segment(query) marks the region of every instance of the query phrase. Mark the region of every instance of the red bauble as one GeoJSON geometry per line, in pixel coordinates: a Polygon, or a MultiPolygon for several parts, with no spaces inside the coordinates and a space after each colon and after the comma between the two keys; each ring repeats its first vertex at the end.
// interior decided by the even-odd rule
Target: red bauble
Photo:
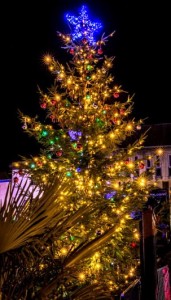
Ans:
{"type": "Polygon", "coordinates": [[[110,108],[110,106],[109,105],[105,105],[104,108],[104,110],[109,110],[110,108]]]}
{"type": "Polygon", "coordinates": [[[55,100],[51,100],[51,103],[54,107],[56,105],[57,101],[55,100]]]}
{"type": "Polygon", "coordinates": [[[123,115],[125,114],[125,110],[124,109],[120,109],[120,114],[123,115]]]}
{"type": "Polygon", "coordinates": [[[128,164],[129,163],[129,159],[128,158],[125,162],[125,164],[128,164]]]}
{"type": "Polygon", "coordinates": [[[115,97],[113,98],[118,98],[119,97],[119,93],[115,92],[114,92],[113,96],[115,97]]]}
{"type": "Polygon", "coordinates": [[[103,54],[103,52],[102,48],[99,48],[97,52],[99,53],[97,54],[103,54]]]}
{"type": "Polygon", "coordinates": [[[47,105],[46,102],[42,102],[44,103],[41,103],[40,107],[44,109],[46,109],[47,105]]]}
{"type": "Polygon", "coordinates": [[[70,50],[70,54],[72,54],[73,56],[74,52],[74,48],[71,48],[70,50]]]}
{"type": "Polygon", "coordinates": [[[131,242],[130,244],[131,248],[136,248],[137,246],[138,245],[134,242],[131,242]]]}
{"type": "Polygon", "coordinates": [[[93,57],[92,53],[91,55],[90,53],[87,57],[88,59],[92,59],[93,57]]]}
{"type": "Polygon", "coordinates": [[[61,155],[62,157],[62,150],[60,150],[56,152],[56,156],[60,157],[61,155]]]}
{"type": "Polygon", "coordinates": [[[55,122],[55,116],[54,115],[50,115],[50,117],[49,118],[53,121],[51,122],[55,122]]]}
{"type": "Polygon", "coordinates": [[[81,151],[83,147],[81,143],[77,143],[77,145],[76,149],[79,151],[81,151]]]}

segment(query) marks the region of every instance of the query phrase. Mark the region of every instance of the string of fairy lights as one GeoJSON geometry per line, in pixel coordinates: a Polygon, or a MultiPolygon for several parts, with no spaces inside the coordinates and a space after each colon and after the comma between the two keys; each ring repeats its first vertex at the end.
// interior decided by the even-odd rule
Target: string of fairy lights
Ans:
{"type": "MultiPolygon", "coordinates": [[[[113,36],[114,32],[106,37],[102,35],[101,39],[96,42],[95,35],[102,28],[102,24],[98,22],[92,22],[89,18],[86,7],[82,6],[79,16],[67,14],[66,18],[71,30],[70,34],[57,33],[65,46],[63,47],[72,58],[73,67],[62,65],[49,54],[44,56],[44,61],[50,71],[55,78],[55,84],[45,93],[40,89],[40,107],[48,112],[47,116],[52,125],[39,122],[36,118],[22,115],[23,129],[38,140],[46,150],[42,155],[25,159],[24,161],[13,163],[13,167],[19,170],[23,169],[32,174],[38,173],[45,184],[49,179],[49,174],[57,174],[60,179],[61,174],[70,179],[74,190],[73,194],[77,194],[77,204],[72,201],[65,203],[65,193],[61,193],[61,208],[71,211],[88,203],[102,198],[107,201],[110,208],[110,213],[102,212],[98,220],[92,221],[91,231],[86,223],[80,223],[74,234],[70,231],[69,238],[55,243],[60,250],[56,253],[56,257],[66,257],[74,243],[79,244],[75,237],[80,229],[82,237],[90,234],[91,238],[103,234],[109,224],[114,227],[113,233],[110,243],[114,249],[119,239],[119,235],[123,233],[131,219],[130,210],[138,197],[141,203],[147,201],[149,195],[148,188],[149,182],[145,175],[145,163],[143,159],[133,161],[132,156],[143,146],[144,136],[142,136],[132,144],[128,144],[126,148],[122,147],[123,141],[141,129],[142,120],[128,119],[132,112],[132,99],[122,87],[113,84],[114,79],[110,72],[113,66],[113,59],[104,55],[104,47],[109,38],[113,36]],[[137,177],[137,169],[143,171],[137,177]],[[117,216],[117,226],[113,223],[117,216]],[[121,197],[122,201],[116,201],[121,197]]],[[[122,271],[118,264],[115,270],[115,262],[107,252],[106,246],[102,250],[94,252],[87,268],[86,263],[78,275],[78,279],[83,282],[95,275],[94,281],[100,280],[101,272],[110,265],[111,273],[115,271],[118,277],[116,282],[110,277],[106,279],[110,290],[118,289],[117,280],[123,281],[127,284],[136,274],[136,269],[139,264],[139,259],[133,260],[131,266],[122,271]]],[[[135,248],[140,238],[138,230],[135,226],[130,233],[132,240],[130,247],[135,248]]],[[[161,149],[158,149],[158,155],[162,155],[161,149]]],[[[128,246],[124,245],[123,251],[128,246]]],[[[153,182],[153,187],[157,183],[153,182]]]]}

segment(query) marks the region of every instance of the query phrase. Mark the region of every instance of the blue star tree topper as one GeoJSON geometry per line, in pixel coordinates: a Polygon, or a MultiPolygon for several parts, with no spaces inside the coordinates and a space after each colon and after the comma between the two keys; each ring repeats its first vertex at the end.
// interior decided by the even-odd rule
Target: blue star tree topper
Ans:
{"type": "Polygon", "coordinates": [[[96,32],[101,28],[102,28],[102,24],[98,22],[93,22],[90,20],[85,6],[82,6],[81,10],[78,16],[78,17],[71,15],[67,14],[66,16],[67,20],[71,26],[71,27],[73,30],[71,34],[72,39],[73,41],[77,41],[85,39],[88,41],[90,45],[95,43],[95,39],[94,34],[96,32]]]}

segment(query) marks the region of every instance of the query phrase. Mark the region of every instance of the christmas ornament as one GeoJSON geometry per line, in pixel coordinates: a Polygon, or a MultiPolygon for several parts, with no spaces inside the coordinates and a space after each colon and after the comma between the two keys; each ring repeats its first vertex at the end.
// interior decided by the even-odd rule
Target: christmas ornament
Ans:
{"type": "Polygon", "coordinates": [[[31,169],[34,169],[36,167],[35,163],[31,163],[30,166],[31,169]]]}
{"type": "Polygon", "coordinates": [[[76,150],[79,151],[77,152],[82,151],[83,146],[82,145],[81,143],[77,143],[76,150]]]}
{"type": "Polygon", "coordinates": [[[69,52],[71,52],[69,53],[73,55],[74,53],[74,48],[71,48],[69,52]]]}
{"type": "Polygon", "coordinates": [[[92,59],[93,57],[92,53],[91,55],[90,53],[87,57],[88,59],[92,59]]]}
{"type": "Polygon", "coordinates": [[[22,129],[26,130],[27,128],[27,124],[25,122],[24,125],[23,124],[22,129]]]}
{"type": "Polygon", "coordinates": [[[72,172],[68,171],[67,170],[66,175],[67,177],[71,177],[72,176],[72,172]]]}
{"type": "Polygon", "coordinates": [[[43,164],[40,160],[39,162],[38,160],[37,165],[41,167],[43,164]]]}
{"type": "Polygon", "coordinates": [[[72,241],[76,240],[75,239],[75,236],[72,236],[71,234],[70,239],[72,241]]]}
{"type": "Polygon", "coordinates": [[[93,67],[91,65],[87,65],[87,70],[90,71],[91,71],[93,67]]]}
{"type": "Polygon", "coordinates": [[[50,117],[49,117],[53,123],[54,121],[55,123],[55,116],[54,115],[50,115],[50,117]]]}
{"type": "Polygon", "coordinates": [[[46,137],[48,135],[48,131],[46,130],[42,130],[41,135],[42,137],[46,137]]]}
{"type": "Polygon", "coordinates": [[[136,129],[137,127],[137,130],[141,130],[141,125],[137,125],[136,129]]]}
{"type": "Polygon", "coordinates": [[[57,102],[56,100],[52,100],[51,103],[54,107],[55,106],[57,102]]]}
{"type": "Polygon", "coordinates": [[[137,246],[138,245],[134,242],[131,242],[130,244],[131,248],[136,248],[137,246]]]}
{"type": "Polygon", "coordinates": [[[101,23],[91,21],[89,18],[87,11],[85,6],[82,6],[79,16],[76,16],[68,14],[66,16],[68,23],[70,23],[70,27],[73,29],[72,32],[71,36],[73,41],[77,41],[78,42],[81,40],[83,44],[87,44],[88,43],[93,45],[95,42],[94,33],[98,31],[102,27],[101,23]]]}
{"type": "Polygon", "coordinates": [[[99,48],[97,52],[98,52],[99,55],[103,54],[103,52],[102,48],[99,48]]]}
{"type": "Polygon", "coordinates": [[[113,96],[115,97],[113,98],[118,98],[119,97],[119,93],[115,92],[114,92],[113,96]]]}
{"type": "Polygon", "coordinates": [[[46,102],[44,102],[40,104],[40,106],[42,109],[46,109],[47,105],[46,102]]]}
{"type": "Polygon", "coordinates": [[[58,157],[62,156],[63,153],[62,150],[60,150],[56,152],[56,156],[58,157]]]}
{"type": "Polygon", "coordinates": [[[125,110],[124,109],[120,109],[120,114],[123,115],[125,114],[125,110]]]}
{"type": "Polygon", "coordinates": [[[27,125],[26,118],[24,118],[24,123],[22,127],[22,129],[26,130],[27,129],[27,125]]]}

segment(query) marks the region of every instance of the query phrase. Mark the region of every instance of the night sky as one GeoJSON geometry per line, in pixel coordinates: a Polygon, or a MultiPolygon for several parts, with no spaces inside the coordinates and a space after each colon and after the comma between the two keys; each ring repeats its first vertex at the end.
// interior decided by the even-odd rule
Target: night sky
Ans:
{"type": "Polygon", "coordinates": [[[0,119],[1,133],[0,158],[0,170],[8,170],[10,163],[17,160],[22,156],[30,156],[39,152],[40,145],[23,131],[18,115],[18,110],[32,117],[41,113],[39,103],[38,86],[45,89],[53,85],[53,79],[42,62],[43,54],[52,53],[61,63],[65,63],[64,58],[66,54],[65,49],[60,49],[62,45],[55,32],[70,32],[65,19],[66,13],[77,14],[82,5],[86,5],[89,13],[92,18],[102,23],[103,27],[101,33],[109,34],[115,30],[115,36],[105,45],[104,54],[115,57],[113,73],[116,83],[120,85],[131,94],[134,94],[134,104],[133,115],[137,118],[145,119],[146,124],[159,123],[171,123],[170,104],[170,52],[169,48],[170,40],[170,11],[169,4],[158,1],[149,4],[149,1],[105,0],[101,1],[57,0],[42,1],[37,0],[33,1],[14,1],[8,2],[1,7],[1,16],[4,20],[1,24],[1,99],[0,119]]]}

